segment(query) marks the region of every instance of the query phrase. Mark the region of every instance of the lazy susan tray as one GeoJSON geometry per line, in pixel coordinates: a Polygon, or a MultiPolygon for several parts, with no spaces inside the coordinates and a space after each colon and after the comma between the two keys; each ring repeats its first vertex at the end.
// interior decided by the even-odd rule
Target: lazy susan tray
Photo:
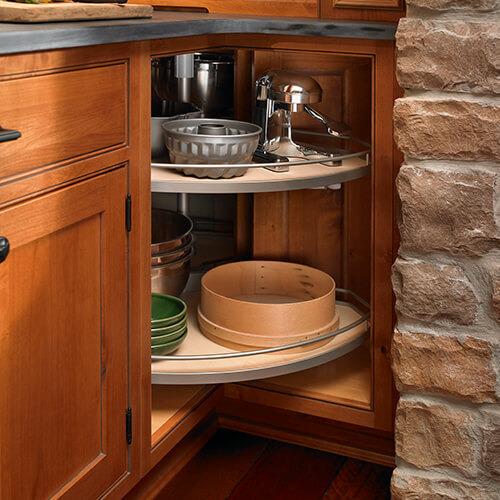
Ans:
{"type": "MultiPolygon", "coordinates": [[[[341,164],[337,165],[332,163],[326,164],[310,162],[292,162],[288,164],[289,172],[276,172],[265,169],[261,164],[252,164],[246,173],[240,177],[213,179],[188,176],[174,170],[171,164],[153,162],[151,170],[151,192],[178,193],[249,193],[283,191],[321,187],[335,185],[353,180],[369,175],[371,170],[369,159],[366,152],[346,155],[340,160],[341,164]]],[[[177,167],[185,167],[185,165],[177,165],[177,167]]],[[[199,167],[207,168],[206,164],[199,167]]]]}
{"type": "Polygon", "coordinates": [[[197,309],[199,301],[199,292],[190,292],[183,297],[188,305],[188,334],[186,339],[172,356],[152,356],[152,384],[160,384],[181,385],[223,383],[253,380],[293,373],[320,365],[344,355],[358,347],[368,338],[369,314],[365,314],[348,302],[337,301],[336,308],[340,316],[338,331],[299,344],[310,346],[309,350],[297,352],[282,348],[272,348],[243,352],[224,347],[206,338],[200,331],[197,321],[197,309]],[[316,342],[319,347],[313,347],[316,342]],[[326,338],[330,339],[325,343],[326,338]]]}

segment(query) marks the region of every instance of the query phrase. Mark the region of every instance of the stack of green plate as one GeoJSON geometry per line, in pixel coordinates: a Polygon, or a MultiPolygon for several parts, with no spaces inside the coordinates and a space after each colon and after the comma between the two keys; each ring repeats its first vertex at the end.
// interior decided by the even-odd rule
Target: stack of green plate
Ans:
{"type": "Polygon", "coordinates": [[[172,352],[177,349],[187,336],[187,306],[181,299],[168,295],[152,293],[151,346],[153,355],[164,355],[172,352]]]}

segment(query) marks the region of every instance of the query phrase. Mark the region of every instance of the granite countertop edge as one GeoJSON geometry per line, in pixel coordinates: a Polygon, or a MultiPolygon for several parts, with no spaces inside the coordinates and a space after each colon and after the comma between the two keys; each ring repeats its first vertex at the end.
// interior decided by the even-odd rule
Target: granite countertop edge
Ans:
{"type": "Polygon", "coordinates": [[[0,54],[4,55],[9,54],[35,51],[147,40],[202,35],[239,33],[270,34],[387,40],[394,40],[397,25],[393,23],[330,20],[309,18],[290,18],[282,17],[223,15],[180,12],[155,11],[152,19],[134,19],[40,23],[0,23],[0,54]]]}

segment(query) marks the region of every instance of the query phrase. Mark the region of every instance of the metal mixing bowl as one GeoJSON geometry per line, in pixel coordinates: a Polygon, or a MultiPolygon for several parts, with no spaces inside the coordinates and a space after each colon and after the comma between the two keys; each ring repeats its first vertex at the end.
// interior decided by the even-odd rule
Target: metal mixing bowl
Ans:
{"type": "MultiPolygon", "coordinates": [[[[255,124],[241,121],[218,119],[200,119],[176,120],[162,124],[165,142],[172,163],[183,164],[227,164],[250,163],[254,152],[257,147],[261,128],[255,124]],[[211,125],[213,130],[222,126],[226,129],[224,134],[218,134],[207,133],[207,125],[211,125]]],[[[229,167],[213,169],[185,168],[181,169],[185,174],[199,177],[224,178],[242,175],[246,172],[247,168],[229,167]]]]}
{"type": "Polygon", "coordinates": [[[156,253],[152,255],[151,260],[151,265],[162,265],[171,263],[189,255],[195,243],[195,239],[193,235],[189,233],[186,243],[181,246],[169,251],[161,253],[156,253]]]}
{"type": "Polygon", "coordinates": [[[191,232],[193,228],[193,223],[189,217],[172,211],[161,209],[152,209],[152,224],[151,247],[152,256],[180,248],[187,243],[191,232]]]}
{"type": "Polygon", "coordinates": [[[190,264],[191,258],[194,253],[194,248],[191,248],[190,252],[185,256],[173,262],[159,266],[153,265],[151,268],[151,288],[152,292],[175,296],[179,296],[182,292],[186,285],[189,277],[190,269],[190,264]]]}

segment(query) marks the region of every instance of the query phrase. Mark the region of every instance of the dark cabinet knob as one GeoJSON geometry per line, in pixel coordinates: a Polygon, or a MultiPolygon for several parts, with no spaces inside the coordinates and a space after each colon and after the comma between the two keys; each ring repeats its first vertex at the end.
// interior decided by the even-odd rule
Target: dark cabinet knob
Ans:
{"type": "Polygon", "coordinates": [[[5,142],[15,140],[22,136],[20,132],[16,130],[4,129],[4,128],[0,126],[0,142],[5,142]]]}
{"type": "Polygon", "coordinates": [[[0,237],[0,263],[4,261],[7,257],[10,249],[9,240],[5,237],[0,237]]]}

